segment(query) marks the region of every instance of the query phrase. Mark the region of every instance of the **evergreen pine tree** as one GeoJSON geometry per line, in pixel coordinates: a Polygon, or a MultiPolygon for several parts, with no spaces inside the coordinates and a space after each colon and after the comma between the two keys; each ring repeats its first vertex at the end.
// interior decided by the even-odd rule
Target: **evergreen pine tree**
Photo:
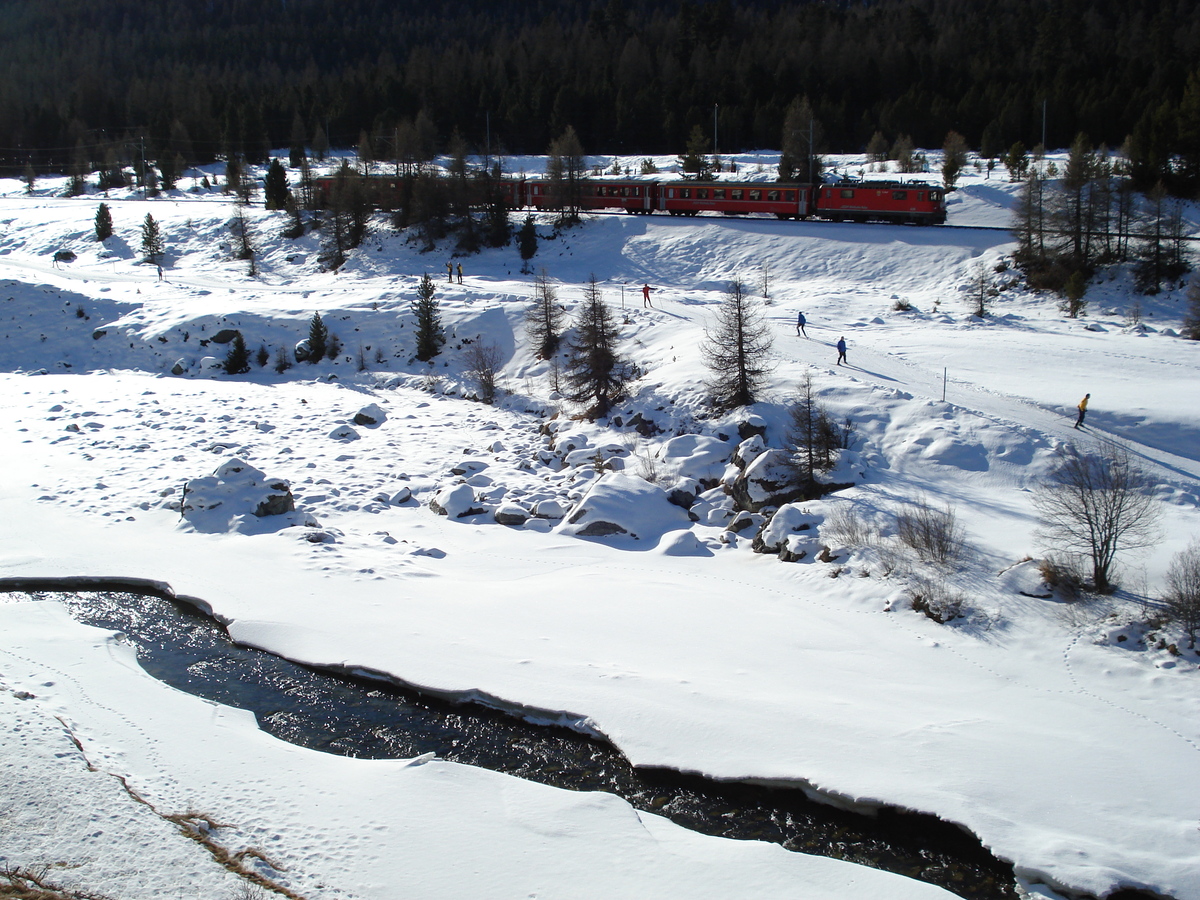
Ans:
{"type": "Polygon", "coordinates": [[[814,388],[811,373],[806,372],[800,383],[797,400],[789,410],[790,426],[786,434],[786,444],[791,453],[791,466],[807,497],[819,497],[823,493],[816,481],[816,474],[833,469],[837,460],[836,451],[849,448],[855,428],[848,417],[841,427],[835,424],[827,410],[818,400],[814,388]]]}
{"type": "Polygon", "coordinates": [[[624,394],[626,385],[634,376],[633,367],[616,353],[617,327],[602,297],[595,275],[592,275],[584,290],[584,299],[575,327],[575,335],[569,343],[569,352],[566,367],[566,389],[563,393],[570,401],[587,405],[586,416],[593,420],[607,416],[612,407],[624,394]]]}
{"type": "Polygon", "coordinates": [[[679,162],[681,171],[701,179],[711,178],[712,172],[712,162],[707,155],[709,147],[709,139],[701,127],[697,124],[692,129],[686,145],[686,152],[679,157],[679,162]]]}
{"type": "Polygon", "coordinates": [[[509,212],[505,199],[497,192],[492,198],[487,208],[485,227],[485,243],[491,247],[502,247],[507,246],[511,238],[512,230],[509,220],[509,212]]]}
{"type": "Polygon", "coordinates": [[[164,243],[160,227],[151,214],[147,213],[142,226],[142,250],[150,262],[157,263],[164,252],[164,243]]]}
{"type": "Polygon", "coordinates": [[[224,193],[233,193],[240,196],[243,190],[242,184],[243,180],[243,168],[239,159],[235,157],[231,157],[226,161],[225,174],[225,184],[224,193]]]}
{"type": "Polygon", "coordinates": [[[413,305],[413,312],[416,318],[416,358],[424,363],[432,360],[440,351],[445,339],[435,298],[435,288],[433,279],[425,272],[418,288],[418,296],[413,305]]]}
{"type": "Polygon", "coordinates": [[[1019,141],[1013,144],[1002,160],[1009,173],[1009,182],[1018,182],[1024,180],[1028,171],[1030,162],[1026,147],[1023,142],[1019,141]]]}
{"type": "Polygon", "coordinates": [[[242,335],[238,333],[234,337],[223,364],[224,371],[231,375],[243,374],[250,371],[250,355],[242,335]]]}
{"type": "Polygon", "coordinates": [[[252,260],[255,252],[253,245],[251,229],[245,214],[245,207],[238,203],[235,217],[230,226],[238,245],[235,257],[240,260],[252,260]]]}
{"type": "Polygon", "coordinates": [[[883,132],[876,130],[866,148],[867,157],[870,161],[876,163],[883,163],[888,159],[889,147],[883,132]]]}
{"type": "Polygon", "coordinates": [[[549,179],[552,207],[562,211],[560,222],[569,225],[579,222],[579,211],[581,206],[583,181],[586,163],[582,146],[574,127],[568,126],[565,132],[551,144],[547,164],[547,175],[549,179]]]}
{"type": "Polygon", "coordinates": [[[95,216],[95,230],[96,240],[102,242],[113,234],[113,223],[109,207],[104,203],[100,203],[95,216]]]}
{"type": "Polygon", "coordinates": [[[538,239],[533,214],[527,214],[523,224],[517,234],[517,242],[520,255],[523,261],[522,272],[529,272],[528,261],[536,254],[538,246],[538,239]]]}
{"type": "Polygon", "coordinates": [[[1182,320],[1181,336],[1190,340],[1200,341],[1200,278],[1193,276],[1191,280],[1187,294],[1187,309],[1182,320]]]}
{"type": "Polygon", "coordinates": [[[896,140],[892,146],[890,153],[891,158],[897,161],[897,168],[900,173],[908,174],[919,171],[914,156],[915,147],[911,136],[907,134],[901,134],[896,140]]]}
{"type": "Polygon", "coordinates": [[[533,305],[526,314],[526,331],[538,357],[544,359],[550,359],[557,351],[561,338],[564,313],[558,302],[557,292],[545,269],[542,269],[535,278],[535,299],[533,305]]]}
{"type": "Polygon", "coordinates": [[[329,151],[329,142],[325,130],[322,126],[318,125],[317,129],[312,141],[311,147],[314,155],[318,161],[324,161],[329,151]]]}
{"type": "Polygon", "coordinates": [[[769,326],[763,317],[758,304],[749,294],[740,280],[735,278],[730,284],[717,315],[715,327],[706,331],[706,338],[701,347],[702,358],[712,374],[708,386],[713,406],[720,411],[726,411],[753,404],[764,385],[771,368],[772,335],[769,326]]]}
{"type": "Polygon", "coordinates": [[[306,158],[305,147],[306,132],[303,120],[298,110],[295,110],[293,117],[289,147],[289,164],[291,168],[299,168],[302,161],[306,158]]]}
{"type": "Polygon", "coordinates": [[[968,152],[969,148],[963,136],[954,130],[947,134],[943,147],[943,154],[942,173],[945,184],[948,190],[954,189],[960,173],[967,161],[968,152]]]}
{"type": "Polygon", "coordinates": [[[815,117],[807,96],[794,98],[786,111],[784,120],[780,161],[778,167],[778,180],[785,182],[819,183],[823,162],[817,154],[824,141],[823,127],[815,117]]]}
{"type": "Polygon", "coordinates": [[[319,312],[315,312],[310,321],[308,339],[308,350],[307,361],[314,364],[324,358],[327,348],[328,332],[319,312]]]}
{"type": "Polygon", "coordinates": [[[265,208],[269,210],[281,210],[285,208],[290,194],[285,168],[278,159],[272,159],[264,182],[264,194],[265,208]]]}

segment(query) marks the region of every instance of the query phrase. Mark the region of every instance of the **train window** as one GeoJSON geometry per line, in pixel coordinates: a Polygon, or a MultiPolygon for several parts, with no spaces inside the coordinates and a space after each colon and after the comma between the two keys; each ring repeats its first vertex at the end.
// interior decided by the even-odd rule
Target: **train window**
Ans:
{"type": "Polygon", "coordinates": [[[930,194],[930,200],[933,202],[937,202],[942,199],[940,191],[932,191],[930,194]]]}
{"type": "Polygon", "coordinates": [[[709,193],[707,189],[697,189],[696,194],[696,199],[708,199],[709,193]]]}
{"type": "Polygon", "coordinates": [[[840,189],[840,197],[846,199],[853,199],[855,195],[854,189],[840,189]]]}
{"type": "Polygon", "coordinates": [[[634,196],[638,197],[642,196],[642,189],[640,186],[634,188],[634,196]]]}
{"type": "Polygon", "coordinates": [[[743,190],[739,189],[733,189],[731,192],[731,199],[736,200],[743,200],[743,190]]]}
{"type": "Polygon", "coordinates": [[[907,191],[901,190],[897,190],[892,192],[892,200],[902,201],[907,199],[907,191]]]}
{"type": "Polygon", "coordinates": [[[675,198],[676,194],[676,189],[670,187],[667,191],[667,198],[675,198]]]}
{"type": "Polygon", "coordinates": [[[780,191],[775,190],[769,191],[767,197],[768,201],[778,201],[780,198],[780,191]]]}
{"type": "Polygon", "coordinates": [[[680,197],[683,199],[690,199],[691,195],[691,189],[680,189],[680,197]]]}
{"type": "Polygon", "coordinates": [[[786,202],[794,202],[796,199],[796,191],[784,191],[784,198],[786,202]]]}
{"type": "Polygon", "coordinates": [[[749,191],[749,199],[752,201],[756,201],[761,200],[762,196],[762,192],[758,189],[749,191]]]}
{"type": "Polygon", "coordinates": [[[713,199],[720,200],[724,200],[726,197],[726,189],[714,189],[713,194],[713,199]]]}

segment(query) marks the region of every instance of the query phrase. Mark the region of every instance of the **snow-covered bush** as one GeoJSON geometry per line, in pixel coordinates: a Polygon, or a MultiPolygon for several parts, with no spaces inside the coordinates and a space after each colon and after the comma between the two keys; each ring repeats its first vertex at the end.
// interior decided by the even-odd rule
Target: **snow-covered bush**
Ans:
{"type": "Polygon", "coordinates": [[[953,508],[948,505],[941,509],[934,508],[925,497],[920,497],[896,514],[897,535],[903,543],[913,549],[923,561],[945,564],[960,558],[965,548],[964,533],[958,522],[953,508]]]}

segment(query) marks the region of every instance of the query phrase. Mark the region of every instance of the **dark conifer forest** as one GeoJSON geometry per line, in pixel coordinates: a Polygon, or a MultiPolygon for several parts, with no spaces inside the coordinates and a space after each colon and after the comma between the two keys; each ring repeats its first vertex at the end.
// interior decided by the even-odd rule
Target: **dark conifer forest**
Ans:
{"type": "Polygon", "coordinates": [[[455,140],[475,151],[540,153],[571,125],[589,153],[678,153],[696,126],[716,135],[717,152],[779,147],[784,112],[796,98],[808,97],[830,153],[862,150],[878,130],[889,142],[907,134],[918,147],[939,147],[951,129],[986,154],[998,154],[1018,140],[1032,148],[1045,136],[1048,147],[1068,147],[1077,134],[1135,153],[1149,174],[1182,177],[1176,154],[1200,165],[1200,4],[1192,0],[860,0],[856,2],[753,0],[595,0],[463,0],[448,4],[394,0],[54,0],[6,0],[0,20],[0,160],[6,172],[103,163],[105,148],[135,144],[150,158],[177,157],[189,162],[239,155],[258,162],[271,147],[361,147],[365,137],[377,158],[388,159],[402,127],[445,149],[455,140]]]}

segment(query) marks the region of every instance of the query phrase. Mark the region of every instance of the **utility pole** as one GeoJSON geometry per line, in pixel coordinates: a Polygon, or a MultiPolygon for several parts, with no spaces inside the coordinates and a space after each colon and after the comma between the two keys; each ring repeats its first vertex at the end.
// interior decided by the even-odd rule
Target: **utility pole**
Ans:
{"type": "Polygon", "coordinates": [[[714,158],[718,153],[718,105],[714,103],[713,116],[713,150],[714,158]]]}
{"type": "Polygon", "coordinates": [[[809,174],[808,183],[813,185],[813,143],[814,127],[813,118],[810,114],[808,150],[809,174]]]}

